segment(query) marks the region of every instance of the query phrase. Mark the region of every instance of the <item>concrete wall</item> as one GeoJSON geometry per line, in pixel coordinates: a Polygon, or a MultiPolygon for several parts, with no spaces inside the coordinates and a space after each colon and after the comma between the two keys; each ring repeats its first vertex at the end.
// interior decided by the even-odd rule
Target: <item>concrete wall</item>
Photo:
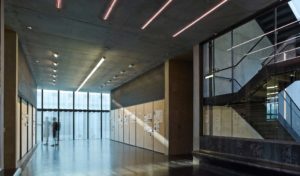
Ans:
{"type": "Polygon", "coordinates": [[[248,124],[246,120],[241,117],[233,108],[224,106],[212,106],[214,107],[205,106],[204,109],[204,127],[203,125],[204,135],[222,136],[227,137],[247,138],[258,139],[263,139],[261,135],[250,125],[248,124]]]}
{"type": "Polygon", "coordinates": [[[164,99],[164,65],[161,65],[147,72],[133,80],[111,91],[111,97],[112,101],[111,105],[111,109],[115,109],[121,107],[125,107],[129,106],[157,100],[164,99]]]}
{"type": "Polygon", "coordinates": [[[19,64],[18,62],[18,90],[19,96],[20,96],[25,99],[36,107],[37,95],[37,85],[29,66],[26,59],[23,51],[21,47],[19,47],[18,60],[19,64]]]}

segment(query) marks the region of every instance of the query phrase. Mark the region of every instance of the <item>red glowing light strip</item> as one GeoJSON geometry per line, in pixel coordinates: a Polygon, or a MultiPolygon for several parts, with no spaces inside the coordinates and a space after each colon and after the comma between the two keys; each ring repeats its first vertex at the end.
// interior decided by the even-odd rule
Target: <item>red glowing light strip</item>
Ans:
{"type": "Polygon", "coordinates": [[[162,14],[162,11],[174,0],[168,0],[154,15],[143,25],[141,29],[145,29],[156,17],[157,19],[157,17],[161,12],[162,14]]]}
{"type": "Polygon", "coordinates": [[[198,22],[203,19],[217,9],[227,2],[229,1],[227,0],[222,0],[222,2],[221,2],[205,13],[189,24],[174,34],[173,37],[176,37],[192,26],[198,22]]]}
{"type": "Polygon", "coordinates": [[[115,6],[117,2],[117,0],[112,0],[112,1],[109,8],[108,9],[105,14],[103,18],[105,20],[107,20],[112,11],[115,6]]]}
{"type": "Polygon", "coordinates": [[[57,9],[61,9],[62,7],[62,0],[56,0],[56,7],[57,9]]]}

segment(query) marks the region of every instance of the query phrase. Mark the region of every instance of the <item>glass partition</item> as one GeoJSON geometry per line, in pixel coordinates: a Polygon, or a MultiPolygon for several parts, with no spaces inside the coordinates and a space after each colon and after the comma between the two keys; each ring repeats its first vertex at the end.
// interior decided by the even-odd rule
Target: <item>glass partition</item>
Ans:
{"type": "Polygon", "coordinates": [[[300,141],[300,120],[298,120],[300,101],[297,104],[297,99],[300,90],[300,86],[293,92],[288,92],[297,80],[300,80],[300,64],[299,60],[300,50],[300,25],[297,15],[295,11],[299,10],[296,1],[290,1],[290,3],[286,3],[268,11],[220,36],[202,45],[203,51],[203,93],[204,97],[203,120],[203,131],[204,135],[258,139],[265,140],[300,141]]]}
{"type": "Polygon", "coordinates": [[[71,91],[60,91],[60,109],[73,109],[73,92],[71,91]]]}

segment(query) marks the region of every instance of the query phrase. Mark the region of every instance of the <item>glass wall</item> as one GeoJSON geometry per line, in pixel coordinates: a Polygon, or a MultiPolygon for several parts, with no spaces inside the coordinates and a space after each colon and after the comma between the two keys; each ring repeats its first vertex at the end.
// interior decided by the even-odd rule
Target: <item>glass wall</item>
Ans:
{"type": "Polygon", "coordinates": [[[103,135],[110,136],[107,133],[109,125],[110,97],[110,93],[82,92],[78,92],[59,90],[38,90],[39,95],[38,98],[38,102],[41,102],[38,109],[37,116],[37,131],[38,141],[43,141],[43,143],[52,143],[52,136],[51,125],[53,121],[53,118],[55,118],[59,121],[60,127],[59,136],[59,140],[72,140],[101,139],[103,135]]]}
{"type": "MultiPolygon", "coordinates": [[[[300,116],[298,110],[295,106],[300,107],[300,103],[295,102],[296,93],[291,95],[286,92],[293,83],[300,79],[299,65],[300,45],[300,24],[292,8],[300,8],[298,6],[287,3],[262,14],[248,22],[202,45],[203,49],[203,70],[204,120],[203,131],[204,135],[231,137],[261,139],[292,141],[300,141],[300,127],[290,122],[296,123],[300,116]],[[290,119],[294,117],[294,121],[290,119]]],[[[300,91],[298,88],[296,92],[300,91]]]]}

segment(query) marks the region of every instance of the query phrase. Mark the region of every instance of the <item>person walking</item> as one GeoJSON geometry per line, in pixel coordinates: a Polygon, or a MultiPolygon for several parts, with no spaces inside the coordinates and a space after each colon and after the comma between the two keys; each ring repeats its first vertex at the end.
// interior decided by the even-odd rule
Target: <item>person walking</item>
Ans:
{"type": "Polygon", "coordinates": [[[50,124],[48,117],[46,117],[44,122],[43,125],[43,137],[45,142],[44,145],[48,145],[49,137],[49,132],[50,128],[49,130],[50,124]]]}
{"type": "Polygon", "coordinates": [[[53,119],[52,128],[53,142],[54,143],[50,146],[54,146],[58,145],[59,141],[58,140],[59,130],[60,126],[59,128],[59,123],[57,121],[55,117],[53,119]]]}

